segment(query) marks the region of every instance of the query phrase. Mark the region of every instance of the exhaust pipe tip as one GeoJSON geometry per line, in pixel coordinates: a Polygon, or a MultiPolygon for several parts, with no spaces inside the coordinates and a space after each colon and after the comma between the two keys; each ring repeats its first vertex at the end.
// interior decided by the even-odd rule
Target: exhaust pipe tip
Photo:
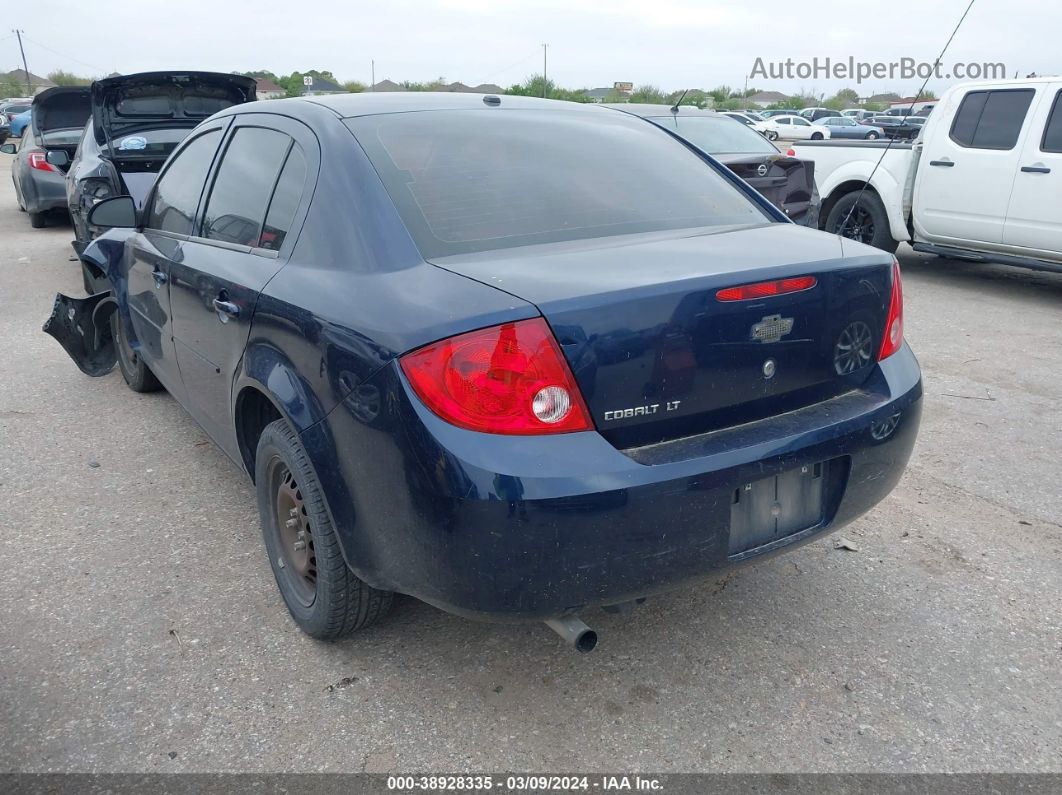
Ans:
{"type": "Polygon", "coordinates": [[[569,645],[581,653],[589,653],[596,647],[598,639],[597,633],[589,627],[576,616],[566,616],[547,620],[543,622],[554,631],[569,645]]]}

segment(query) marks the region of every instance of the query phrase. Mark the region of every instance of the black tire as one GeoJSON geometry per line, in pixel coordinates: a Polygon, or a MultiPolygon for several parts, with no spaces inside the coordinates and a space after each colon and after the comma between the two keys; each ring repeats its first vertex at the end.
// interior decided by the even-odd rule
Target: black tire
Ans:
{"type": "Polygon", "coordinates": [[[840,198],[831,209],[826,220],[825,231],[859,241],[891,253],[896,251],[899,243],[892,237],[886,210],[877,194],[868,190],[861,194],[856,190],[840,198]]]}
{"type": "Polygon", "coordinates": [[[811,140],[824,140],[824,137],[822,133],[817,132],[813,132],[811,136],[811,140]]]}
{"type": "Polygon", "coordinates": [[[865,140],[876,140],[880,137],[876,132],[871,131],[865,136],[865,140]]]}
{"type": "Polygon", "coordinates": [[[37,229],[44,228],[47,224],[47,215],[44,213],[36,213],[30,212],[29,217],[30,223],[32,228],[37,229]]]}
{"type": "Polygon", "coordinates": [[[259,439],[255,462],[255,482],[264,543],[280,592],[292,617],[301,630],[312,637],[323,640],[336,640],[369,626],[386,614],[392,601],[392,593],[375,589],[359,579],[346,565],[320,484],[297,435],[282,418],[267,426],[259,439]]]}
{"type": "Polygon", "coordinates": [[[146,365],[131,348],[126,337],[123,325],[119,319],[119,314],[116,310],[111,316],[111,331],[115,344],[119,368],[129,388],[135,392],[145,393],[162,390],[162,385],[146,365]]]}
{"type": "Polygon", "coordinates": [[[769,130],[765,133],[767,138],[772,141],[776,141],[779,136],[778,132],[774,130],[769,130]]]}

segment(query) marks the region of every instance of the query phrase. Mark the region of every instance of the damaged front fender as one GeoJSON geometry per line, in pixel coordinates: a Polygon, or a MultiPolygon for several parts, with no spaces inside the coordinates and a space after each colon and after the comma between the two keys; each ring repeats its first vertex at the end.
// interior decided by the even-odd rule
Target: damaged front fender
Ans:
{"type": "Polygon", "coordinates": [[[45,323],[42,330],[56,339],[81,370],[88,375],[95,377],[106,375],[114,368],[117,360],[117,350],[112,328],[111,318],[117,309],[117,302],[109,290],[81,299],[72,298],[57,293],[51,314],[45,323]]]}

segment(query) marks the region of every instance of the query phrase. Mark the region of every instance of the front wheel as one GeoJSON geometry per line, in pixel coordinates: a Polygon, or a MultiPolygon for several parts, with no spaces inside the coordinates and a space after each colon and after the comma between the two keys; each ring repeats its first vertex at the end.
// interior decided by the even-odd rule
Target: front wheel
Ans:
{"type": "Polygon", "coordinates": [[[124,379],[131,390],[142,393],[158,391],[163,387],[156,377],[131,347],[117,311],[111,313],[111,331],[115,344],[118,364],[124,379]]]}
{"type": "Polygon", "coordinates": [[[374,623],[388,611],[392,598],[392,592],[377,590],[359,579],[348,567],[343,557],[320,484],[297,435],[282,418],[267,426],[259,439],[255,461],[255,484],[264,542],[271,566],[286,606],[299,628],[312,637],[325,640],[339,639],[374,623]]]}
{"type": "Polygon", "coordinates": [[[818,132],[814,132],[811,136],[811,140],[823,140],[824,138],[823,134],[818,132]]]}
{"type": "Polygon", "coordinates": [[[769,130],[766,132],[766,136],[769,140],[774,141],[778,140],[779,135],[777,131],[773,130],[769,130]]]}
{"type": "Polygon", "coordinates": [[[834,204],[827,217],[825,231],[840,235],[876,247],[892,254],[898,248],[898,242],[892,237],[886,210],[877,194],[869,191],[855,191],[845,195],[834,204]]]}
{"type": "Polygon", "coordinates": [[[874,132],[870,132],[865,136],[865,140],[877,140],[880,136],[876,133],[874,132]]]}

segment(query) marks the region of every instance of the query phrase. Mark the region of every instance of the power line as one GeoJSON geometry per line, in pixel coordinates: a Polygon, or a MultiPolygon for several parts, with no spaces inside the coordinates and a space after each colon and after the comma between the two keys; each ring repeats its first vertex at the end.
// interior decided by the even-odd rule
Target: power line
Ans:
{"type": "Polygon", "coordinates": [[[70,61],[98,70],[102,73],[106,73],[107,69],[98,65],[86,62],[72,56],[60,52],[30,38],[23,33],[23,39],[36,45],[52,53],[70,61]]]}

